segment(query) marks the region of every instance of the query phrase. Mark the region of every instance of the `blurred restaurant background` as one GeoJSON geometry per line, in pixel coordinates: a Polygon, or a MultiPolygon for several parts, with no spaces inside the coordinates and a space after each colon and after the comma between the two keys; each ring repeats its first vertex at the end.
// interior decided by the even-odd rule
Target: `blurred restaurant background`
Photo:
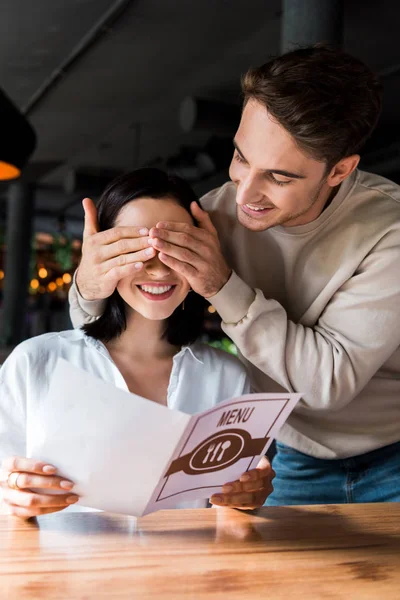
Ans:
{"type": "MultiPolygon", "coordinates": [[[[400,182],[400,47],[396,42],[400,20],[400,3],[391,0],[175,0],[2,0],[0,13],[0,365],[11,348],[27,337],[71,327],[68,311],[68,291],[80,257],[83,224],[82,198],[89,196],[96,200],[106,185],[116,175],[141,166],[154,166],[175,172],[189,180],[199,195],[226,182],[232,151],[232,138],[241,115],[240,78],[248,68],[265,62],[271,57],[299,45],[309,45],[321,41],[334,44],[357,56],[382,76],[385,92],[383,113],[379,127],[362,155],[362,167],[400,182]]],[[[222,336],[218,316],[208,308],[204,338],[233,352],[235,348],[222,336]]]]}

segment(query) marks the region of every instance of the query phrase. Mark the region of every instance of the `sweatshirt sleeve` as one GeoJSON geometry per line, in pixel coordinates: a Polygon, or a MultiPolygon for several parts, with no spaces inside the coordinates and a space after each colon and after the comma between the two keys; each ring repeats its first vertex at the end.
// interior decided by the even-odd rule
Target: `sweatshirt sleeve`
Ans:
{"type": "Polygon", "coordinates": [[[95,321],[98,317],[102,315],[105,309],[106,301],[104,300],[85,300],[80,294],[76,282],[76,271],[69,292],[70,316],[74,328],[79,328],[88,323],[95,321]]]}
{"type": "Polygon", "coordinates": [[[245,358],[267,375],[289,391],[302,392],[304,404],[315,410],[338,410],[350,403],[400,345],[400,280],[398,268],[399,244],[398,233],[392,231],[387,234],[364,259],[355,273],[333,295],[313,327],[290,321],[284,308],[275,300],[266,298],[260,290],[253,290],[234,273],[221,291],[209,300],[223,319],[223,329],[229,335],[245,358]]]}

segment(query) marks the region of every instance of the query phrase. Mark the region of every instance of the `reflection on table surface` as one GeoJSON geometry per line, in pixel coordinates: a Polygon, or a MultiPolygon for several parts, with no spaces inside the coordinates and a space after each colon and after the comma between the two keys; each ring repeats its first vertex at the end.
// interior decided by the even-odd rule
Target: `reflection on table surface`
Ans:
{"type": "Polygon", "coordinates": [[[24,523],[12,517],[0,517],[0,598],[24,599],[159,598],[169,599],[196,598],[262,598],[273,595],[275,599],[301,598],[394,600],[400,598],[400,504],[366,504],[295,507],[273,507],[250,513],[226,509],[176,510],[158,512],[139,519],[102,513],[62,513],[41,517],[35,521],[24,523]]]}

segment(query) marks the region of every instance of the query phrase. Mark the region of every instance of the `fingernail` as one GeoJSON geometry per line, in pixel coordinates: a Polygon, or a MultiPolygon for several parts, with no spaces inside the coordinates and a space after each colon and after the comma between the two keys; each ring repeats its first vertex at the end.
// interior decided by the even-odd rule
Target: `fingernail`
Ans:
{"type": "Polygon", "coordinates": [[[134,268],[138,270],[140,270],[142,268],[143,264],[144,263],[139,262],[137,263],[135,263],[134,268]]]}
{"type": "Polygon", "coordinates": [[[230,485],[224,485],[223,487],[223,491],[224,493],[228,493],[233,491],[233,487],[230,485]]]}
{"type": "Polygon", "coordinates": [[[140,235],[146,235],[148,234],[148,230],[147,228],[143,228],[139,230],[140,235]]]}
{"type": "Polygon", "coordinates": [[[251,476],[248,474],[243,474],[240,478],[240,479],[242,482],[246,482],[251,480],[251,476]]]}
{"type": "Polygon", "coordinates": [[[79,498],[78,496],[69,496],[68,498],[67,496],[66,503],[71,504],[76,502],[80,499],[79,498]]]}
{"type": "Polygon", "coordinates": [[[149,248],[145,250],[145,254],[146,256],[150,256],[153,255],[154,251],[154,249],[153,248],[149,248]]]}
{"type": "Polygon", "coordinates": [[[65,480],[64,480],[60,482],[60,487],[64,489],[71,490],[73,488],[74,484],[72,482],[65,480]]]}
{"type": "Polygon", "coordinates": [[[45,465],[42,469],[43,472],[46,473],[54,473],[56,472],[56,468],[50,465],[45,465]]]}
{"type": "Polygon", "coordinates": [[[157,228],[164,228],[166,225],[167,224],[163,222],[159,222],[158,224],[157,222],[157,228]]]}

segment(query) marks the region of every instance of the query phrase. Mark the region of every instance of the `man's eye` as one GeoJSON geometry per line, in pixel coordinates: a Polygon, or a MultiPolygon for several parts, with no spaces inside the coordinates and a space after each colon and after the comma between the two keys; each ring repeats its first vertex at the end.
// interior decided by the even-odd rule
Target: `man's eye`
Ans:
{"type": "Polygon", "coordinates": [[[241,163],[244,163],[245,162],[243,158],[236,152],[235,151],[234,158],[234,159],[241,163]]]}
{"type": "Polygon", "coordinates": [[[276,184],[282,186],[289,184],[293,181],[291,180],[279,180],[274,177],[273,174],[270,174],[271,180],[276,184]]]}

